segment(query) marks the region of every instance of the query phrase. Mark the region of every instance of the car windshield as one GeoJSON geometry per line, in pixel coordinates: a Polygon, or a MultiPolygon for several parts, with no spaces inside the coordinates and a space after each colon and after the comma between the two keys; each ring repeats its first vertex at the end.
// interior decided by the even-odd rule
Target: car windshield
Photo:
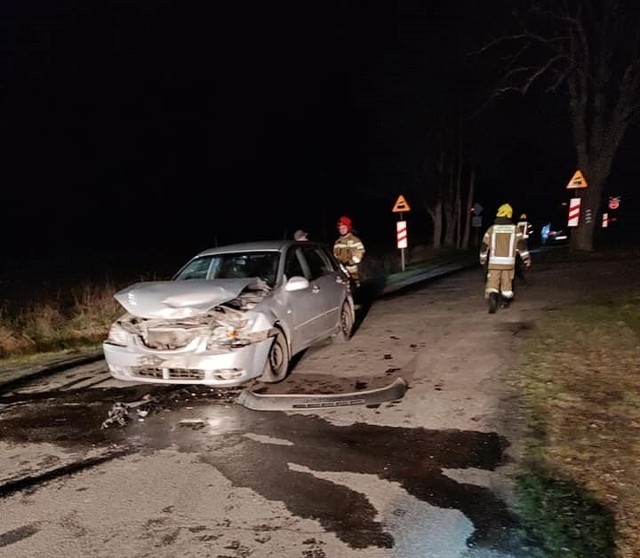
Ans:
{"type": "Polygon", "coordinates": [[[275,283],[280,252],[269,251],[271,252],[252,252],[230,253],[203,256],[195,258],[177,273],[173,280],[208,279],[250,278],[257,277],[263,279],[272,287],[275,283]]]}

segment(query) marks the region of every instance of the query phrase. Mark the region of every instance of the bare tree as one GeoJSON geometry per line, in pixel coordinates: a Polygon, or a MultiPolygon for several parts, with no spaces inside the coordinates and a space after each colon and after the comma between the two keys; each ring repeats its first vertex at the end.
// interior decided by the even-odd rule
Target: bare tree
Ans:
{"type": "Polygon", "coordinates": [[[471,227],[471,208],[473,204],[475,193],[475,167],[472,165],[470,169],[469,178],[469,184],[467,192],[467,197],[463,215],[464,216],[463,231],[459,248],[465,250],[469,248],[471,227]]]}
{"type": "Polygon", "coordinates": [[[443,148],[439,147],[439,157],[433,158],[426,156],[421,175],[418,181],[423,199],[423,207],[432,220],[433,228],[432,247],[437,250],[441,248],[442,244],[444,223],[443,214],[444,167],[445,163],[445,153],[443,148]]]}
{"type": "Polygon", "coordinates": [[[466,249],[468,246],[470,219],[469,211],[474,193],[474,185],[469,160],[469,123],[465,121],[462,105],[458,102],[449,112],[443,106],[441,111],[436,113],[429,127],[430,131],[427,147],[428,152],[426,156],[419,180],[424,209],[432,219],[434,231],[432,246],[436,249],[445,246],[466,249]]]}
{"type": "MultiPolygon", "coordinates": [[[[508,61],[500,86],[494,91],[494,96],[513,91],[524,93],[540,85],[547,91],[565,93],[570,111],[578,166],[587,181],[588,188],[576,191],[582,199],[582,215],[589,209],[594,217],[598,215],[602,204],[604,189],[618,150],[629,127],[637,121],[640,105],[640,3],[636,0],[523,0],[523,9],[515,13],[516,31],[493,42],[482,50],[487,51],[491,47],[506,47],[508,61]]],[[[574,250],[592,251],[596,218],[588,222],[582,217],[572,236],[571,245],[574,250]]]]}

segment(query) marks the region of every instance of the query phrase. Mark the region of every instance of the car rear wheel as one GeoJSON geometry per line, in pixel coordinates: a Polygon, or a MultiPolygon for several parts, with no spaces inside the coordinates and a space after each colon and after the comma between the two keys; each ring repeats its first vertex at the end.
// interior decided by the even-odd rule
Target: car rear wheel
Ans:
{"type": "Polygon", "coordinates": [[[348,301],[344,301],[341,309],[340,316],[339,330],[335,337],[335,341],[340,342],[345,342],[350,339],[353,331],[354,321],[354,317],[352,308],[348,301]]]}
{"type": "Polygon", "coordinates": [[[266,383],[275,383],[284,380],[288,374],[290,361],[289,350],[286,338],[283,331],[279,330],[273,339],[267,358],[263,372],[259,380],[266,383]]]}

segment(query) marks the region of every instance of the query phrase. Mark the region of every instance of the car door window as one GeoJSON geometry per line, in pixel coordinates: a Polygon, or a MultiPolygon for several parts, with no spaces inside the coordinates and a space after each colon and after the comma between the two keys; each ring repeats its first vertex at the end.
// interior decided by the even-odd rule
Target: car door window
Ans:
{"type": "Polygon", "coordinates": [[[323,255],[321,247],[305,246],[303,252],[308,265],[311,276],[309,279],[314,280],[325,275],[334,272],[330,264],[323,255]]]}
{"type": "Polygon", "coordinates": [[[299,248],[291,248],[287,254],[285,262],[285,274],[287,279],[296,276],[304,277],[309,279],[309,273],[305,272],[301,258],[301,253],[299,248]]]}
{"type": "Polygon", "coordinates": [[[318,255],[322,258],[327,273],[331,273],[337,271],[338,268],[335,261],[332,257],[332,255],[328,252],[326,248],[318,248],[318,255]]]}

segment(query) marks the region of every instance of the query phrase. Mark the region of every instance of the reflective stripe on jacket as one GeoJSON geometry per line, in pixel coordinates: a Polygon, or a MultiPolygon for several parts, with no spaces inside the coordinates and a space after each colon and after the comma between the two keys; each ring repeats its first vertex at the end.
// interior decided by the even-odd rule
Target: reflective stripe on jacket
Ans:
{"type": "Polygon", "coordinates": [[[518,252],[527,260],[529,256],[527,246],[522,234],[518,232],[517,226],[505,219],[506,222],[497,222],[490,227],[485,233],[483,237],[480,253],[480,259],[481,263],[486,262],[488,256],[488,265],[489,269],[513,269],[515,266],[515,259],[518,252]]]}
{"type": "Polygon", "coordinates": [[[522,235],[525,240],[528,239],[532,230],[532,226],[527,222],[529,221],[519,221],[517,224],[518,230],[522,235]]]}

